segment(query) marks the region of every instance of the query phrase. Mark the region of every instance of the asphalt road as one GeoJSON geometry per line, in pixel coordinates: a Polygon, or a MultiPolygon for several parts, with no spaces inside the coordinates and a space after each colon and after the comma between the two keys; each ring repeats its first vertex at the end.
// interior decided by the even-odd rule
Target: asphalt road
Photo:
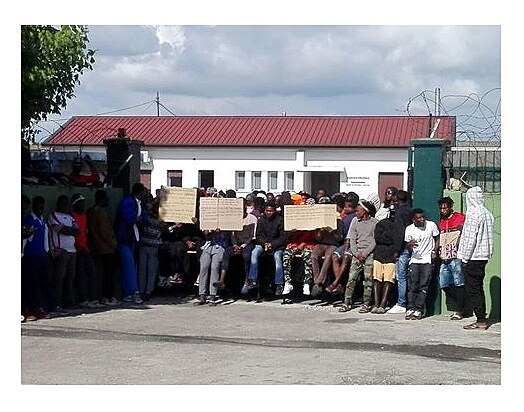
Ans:
{"type": "Polygon", "coordinates": [[[437,315],[417,321],[407,321],[399,314],[360,314],[355,310],[340,314],[332,304],[323,306],[315,299],[283,306],[279,301],[257,303],[240,300],[222,303],[216,306],[194,306],[193,301],[179,297],[156,297],[146,304],[84,311],[73,311],[67,316],[21,324],[21,385],[126,385],[130,384],[151,385],[406,385],[501,385],[501,323],[495,323],[486,331],[464,331],[461,326],[473,320],[450,321],[448,315],[437,315]]]}

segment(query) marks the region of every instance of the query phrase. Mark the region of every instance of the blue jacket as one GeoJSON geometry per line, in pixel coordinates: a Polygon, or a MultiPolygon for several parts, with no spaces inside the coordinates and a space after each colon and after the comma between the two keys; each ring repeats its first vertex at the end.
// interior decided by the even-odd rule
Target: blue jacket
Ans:
{"type": "MultiPolygon", "coordinates": [[[[117,211],[115,221],[115,230],[118,244],[123,244],[132,245],[137,242],[135,235],[134,225],[140,222],[141,216],[137,218],[138,210],[138,205],[134,196],[129,195],[123,198],[120,202],[117,211]]],[[[142,211],[144,211],[144,207],[142,207],[142,211]]]]}

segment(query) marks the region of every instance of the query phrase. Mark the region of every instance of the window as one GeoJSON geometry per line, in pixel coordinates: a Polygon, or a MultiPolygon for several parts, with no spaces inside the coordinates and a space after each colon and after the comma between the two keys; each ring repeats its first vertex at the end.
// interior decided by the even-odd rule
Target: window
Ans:
{"type": "Polygon", "coordinates": [[[269,171],[268,174],[268,190],[272,191],[277,189],[278,173],[277,171],[269,171]]]}
{"type": "Polygon", "coordinates": [[[203,187],[206,188],[210,187],[214,187],[214,170],[200,170],[199,173],[199,187],[203,187]]]}
{"type": "Polygon", "coordinates": [[[261,188],[261,176],[262,172],[260,171],[253,171],[252,174],[252,190],[260,190],[261,188]]]}
{"type": "Polygon", "coordinates": [[[175,186],[178,187],[182,187],[182,170],[171,170],[167,171],[167,186],[171,187],[175,186]]]}
{"type": "Polygon", "coordinates": [[[235,178],[235,189],[237,190],[241,190],[245,189],[245,171],[236,171],[235,178]]]}
{"type": "Polygon", "coordinates": [[[288,171],[284,172],[284,190],[294,190],[294,172],[292,171],[288,171]]]}

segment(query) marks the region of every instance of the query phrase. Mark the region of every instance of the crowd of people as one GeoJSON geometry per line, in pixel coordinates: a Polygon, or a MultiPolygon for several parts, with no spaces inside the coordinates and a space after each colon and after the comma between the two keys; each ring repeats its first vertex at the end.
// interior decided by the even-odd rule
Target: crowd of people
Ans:
{"type": "MultiPolygon", "coordinates": [[[[451,320],[459,320],[474,313],[476,321],[463,327],[467,329],[487,329],[486,308],[483,284],[486,264],[493,252],[493,217],[483,204],[483,193],[479,187],[469,188],[466,194],[467,214],[453,211],[453,200],[447,196],[439,200],[440,222],[427,220],[424,210],[411,206],[409,194],[403,190],[388,186],[382,203],[377,193],[364,199],[354,192],[327,195],[323,189],[315,194],[283,192],[277,195],[256,190],[243,198],[244,210],[242,231],[200,230],[197,207],[192,223],[163,222],[159,212],[163,196],[161,189],[154,196],[140,183],[134,183],[130,194],[120,201],[114,220],[108,212],[109,197],[105,189],[96,190],[94,205],[87,205],[83,194],[59,195],[53,212],[44,217],[45,200],[41,195],[30,199],[22,194],[22,321],[26,322],[66,314],[71,310],[80,308],[93,309],[126,304],[139,306],[159,293],[173,288],[195,296],[195,305],[216,305],[221,296],[234,294],[247,299],[256,291],[289,301],[296,296],[325,300],[340,298],[339,312],[346,312],[358,307],[358,312],[378,314],[391,313],[403,314],[407,320],[419,320],[425,316],[428,290],[434,270],[438,269],[439,283],[454,309],[451,320]],[[337,214],[336,227],[322,227],[311,230],[284,230],[285,205],[336,204],[337,214]]],[[[196,201],[202,197],[237,197],[235,190],[219,191],[214,188],[200,188],[196,201]]]]}

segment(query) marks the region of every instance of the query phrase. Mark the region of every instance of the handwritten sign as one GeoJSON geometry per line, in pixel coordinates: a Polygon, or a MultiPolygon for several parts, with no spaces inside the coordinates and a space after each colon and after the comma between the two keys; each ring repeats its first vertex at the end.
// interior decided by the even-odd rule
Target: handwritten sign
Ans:
{"type": "Polygon", "coordinates": [[[338,215],[335,204],[317,204],[313,205],[284,205],[284,230],[288,231],[293,229],[304,230],[311,230],[329,226],[332,228],[337,228],[337,217],[338,215]]]}
{"type": "Polygon", "coordinates": [[[242,230],[243,222],[243,198],[222,198],[206,197],[200,199],[200,214],[199,218],[200,222],[200,228],[203,230],[214,230],[218,228],[222,230],[242,230]]]}
{"type": "Polygon", "coordinates": [[[160,217],[164,222],[192,223],[192,217],[195,217],[196,207],[196,202],[197,190],[177,187],[163,187],[160,194],[161,198],[159,211],[160,217]]]}

